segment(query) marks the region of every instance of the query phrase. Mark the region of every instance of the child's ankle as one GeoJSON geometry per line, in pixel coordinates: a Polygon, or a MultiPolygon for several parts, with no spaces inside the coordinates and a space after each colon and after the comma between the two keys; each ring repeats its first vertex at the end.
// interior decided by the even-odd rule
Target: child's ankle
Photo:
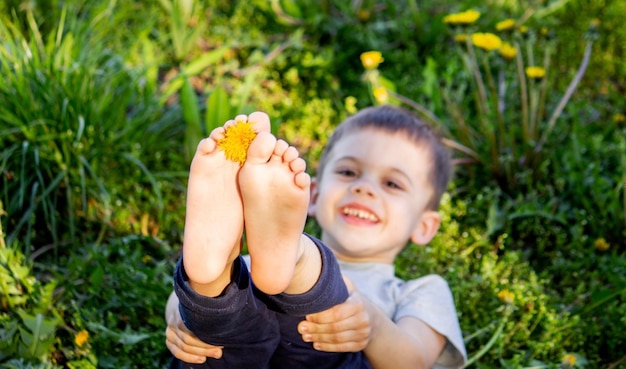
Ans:
{"type": "Polygon", "coordinates": [[[290,294],[301,294],[310,290],[317,282],[321,273],[322,263],[321,254],[318,248],[312,240],[307,236],[302,234],[299,241],[298,252],[292,280],[290,284],[285,290],[284,292],[290,294]]]}

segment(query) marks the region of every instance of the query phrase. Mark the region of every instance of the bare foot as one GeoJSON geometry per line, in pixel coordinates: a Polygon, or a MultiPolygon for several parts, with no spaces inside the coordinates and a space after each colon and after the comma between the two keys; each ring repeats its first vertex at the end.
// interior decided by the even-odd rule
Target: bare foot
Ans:
{"type": "Polygon", "coordinates": [[[310,176],[305,172],[306,164],[299,156],[295,148],[267,133],[260,132],[250,146],[246,162],[240,172],[239,181],[244,207],[244,214],[247,243],[251,258],[251,277],[256,286],[262,291],[268,294],[277,294],[283,292],[290,286],[298,260],[304,251],[304,245],[309,239],[302,235],[306,219],[310,193],[310,176]]]}
{"type": "Polygon", "coordinates": [[[232,120],[227,121],[223,127],[216,128],[209,136],[200,142],[191,164],[188,184],[183,249],[183,263],[192,288],[202,295],[217,297],[229,283],[232,263],[240,251],[243,228],[243,207],[237,183],[237,177],[241,167],[239,163],[226,159],[222,150],[217,147],[217,141],[224,137],[225,129],[241,120],[252,122],[256,132],[269,132],[270,128],[269,118],[265,113],[255,112],[248,117],[241,115],[232,120]]]}

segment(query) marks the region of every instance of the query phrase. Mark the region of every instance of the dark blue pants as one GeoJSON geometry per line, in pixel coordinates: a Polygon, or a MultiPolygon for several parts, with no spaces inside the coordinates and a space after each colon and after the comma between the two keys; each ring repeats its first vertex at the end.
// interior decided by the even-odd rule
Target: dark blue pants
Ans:
{"type": "Polygon", "coordinates": [[[318,240],[311,237],[320,250],[322,257],[322,272],[316,285],[308,292],[298,295],[281,294],[272,296],[263,294],[252,284],[246,264],[241,257],[235,260],[232,281],[219,297],[212,298],[199,295],[191,289],[181,261],[179,260],[175,273],[175,291],[180,301],[179,307],[184,324],[200,339],[210,344],[224,346],[222,359],[208,358],[205,364],[190,364],[174,359],[170,368],[249,369],[294,369],[358,369],[370,367],[362,353],[328,353],[315,350],[310,343],[304,342],[297,330],[297,324],[303,320],[305,315],[322,311],[346,301],[348,294],[337,263],[331,251],[318,240]]]}

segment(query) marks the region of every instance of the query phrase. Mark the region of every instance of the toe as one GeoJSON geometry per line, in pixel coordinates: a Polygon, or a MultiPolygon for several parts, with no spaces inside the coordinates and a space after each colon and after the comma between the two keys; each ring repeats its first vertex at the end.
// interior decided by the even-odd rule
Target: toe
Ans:
{"type": "Polygon", "coordinates": [[[267,163],[271,156],[274,151],[276,144],[276,139],[273,135],[268,132],[259,132],[248,148],[246,163],[257,164],[262,164],[267,163]]]}
{"type": "Polygon", "coordinates": [[[271,132],[271,126],[269,117],[266,113],[257,111],[252,113],[248,116],[247,121],[251,123],[257,132],[271,132]]]}

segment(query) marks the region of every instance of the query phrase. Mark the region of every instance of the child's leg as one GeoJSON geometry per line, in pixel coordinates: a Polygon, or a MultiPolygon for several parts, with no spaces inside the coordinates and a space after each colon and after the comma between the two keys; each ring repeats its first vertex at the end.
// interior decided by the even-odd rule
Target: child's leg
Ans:
{"type": "MultiPolygon", "coordinates": [[[[191,165],[189,181],[182,262],[178,264],[175,273],[175,290],[180,302],[181,316],[186,326],[203,341],[216,345],[224,346],[222,359],[207,359],[208,368],[233,368],[254,367],[265,368],[278,343],[279,335],[275,314],[256,298],[245,263],[238,257],[243,229],[243,207],[239,193],[237,178],[240,168],[239,164],[226,159],[221,149],[217,147],[217,141],[224,136],[224,129],[239,119],[246,120],[244,115],[211,132],[211,136],[200,143],[191,165]]],[[[269,131],[269,119],[264,113],[253,113],[247,119],[260,132],[269,131]]]]}
{"type": "MultiPolygon", "coordinates": [[[[222,127],[216,128],[209,137],[200,142],[190,167],[188,187],[183,249],[183,262],[190,284],[195,291],[206,296],[218,296],[230,281],[231,265],[239,253],[243,229],[243,209],[237,182],[240,165],[225,158],[223,151],[217,147],[217,140],[223,138],[225,128],[233,124],[239,119],[245,119],[245,116],[239,116],[234,120],[230,120],[222,127]]],[[[248,120],[254,123],[256,131],[265,132],[270,130],[269,120],[264,113],[252,113],[248,120]]]]}
{"type": "Polygon", "coordinates": [[[183,265],[179,261],[174,276],[175,290],[180,302],[179,306],[181,317],[187,328],[203,341],[214,345],[223,347],[223,356],[219,359],[207,358],[206,365],[202,366],[190,366],[185,363],[179,363],[181,368],[199,368],[204,367],[212,369],[249,368],[269,369],[269,362],[279,343],[280,333],[275,312],[271,310],[257,298],[257,291],[253,288],[246,265],[242,258],[238,256],[233,263],[232,274],[232,281],[223,291],[219,297],[209,297],[198,294],[191,287],[183,265]]]}
{"type": "Polygon", "coordinates": [[[322,311],[345,301],[348,296],[347,289],[343,280],[339,266],[332,252],[319,240],[311,237],[322,258],[322,269],[317,282],[311,289],[299,295],[281,294],[265,297],[266,304],[272,309],[280,313],[276,315],[280,327],[281,341],[270,362],[270,366],[275,369],[290,368],[313,369],[362,369],[371,368],[362,352],[335,353],[318,351],[314,349],[311,343],[304,342],[300,334],[297,330],[297,325],[305,319],[305,315],[322,311]]]}
{"type": "Polygon", "coordinates": [[[298,155],[297,150],[281,140],[277,140],[269,133],[261,132],[250,145],[246,162],[239,175],[239,182],[244,205],[244,214],[247,244],[251,259],[251,275],[255,286],[265,293],[271,295],[285,292],[295,294],[302,293],[310,289],[317,280],[321,269],[321,259],[318,251],[309,238],[302,235],[308,208],[310,193],[310,177],[305,171],[306,164],[298,155]]]}

